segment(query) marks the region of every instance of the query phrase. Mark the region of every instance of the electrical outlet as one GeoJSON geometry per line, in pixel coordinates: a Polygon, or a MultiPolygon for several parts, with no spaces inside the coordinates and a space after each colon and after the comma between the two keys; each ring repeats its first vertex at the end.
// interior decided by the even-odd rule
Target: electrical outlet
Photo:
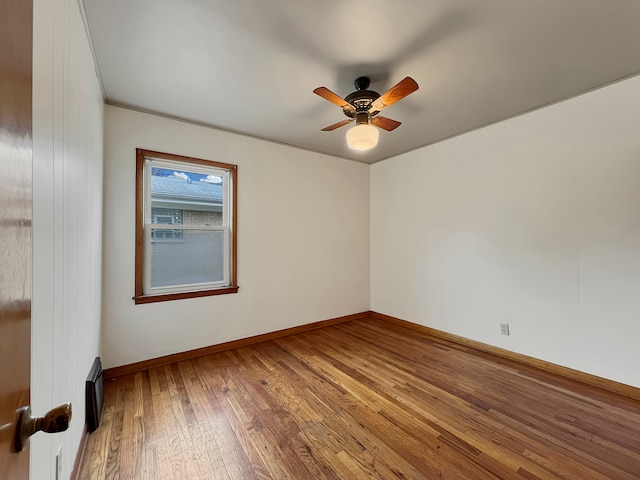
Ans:
{"type": "Polygon", "coordinates": [[[60,444],[56,456],[56,470],[55,479],[58,480],[62,480],[63,476],[62,451],[62,444],[60,444]]]}
{"type": "Polygon", "coordinates": [[[500,324],[500,329],[501,335],[505,335],[508,336],[510,335],[509,328],[509,324],[503,323],[500,324]]]}

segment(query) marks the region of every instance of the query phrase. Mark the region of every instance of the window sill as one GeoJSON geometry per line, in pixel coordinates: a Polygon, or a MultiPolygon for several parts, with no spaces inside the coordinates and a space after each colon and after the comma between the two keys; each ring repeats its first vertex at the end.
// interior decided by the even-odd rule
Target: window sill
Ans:
{"type": "Polygon", "coordinates": [[[143,304],[167,301],[178,300],[201,297],[219,295],[238,293],[239,287],[237,286],[231,286],[222,288],[190,292],[184,292],[167,294],[153,295],[141,295],[132,297],[135,304],[143,304]]]}

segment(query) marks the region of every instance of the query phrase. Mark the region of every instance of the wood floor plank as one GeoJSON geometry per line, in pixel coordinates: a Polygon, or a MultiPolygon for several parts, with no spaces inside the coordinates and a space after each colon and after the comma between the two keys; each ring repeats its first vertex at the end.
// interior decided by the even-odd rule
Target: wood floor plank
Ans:
{"type": "MultiPolygon", "coordinates": [[[[426,415],[417,415],[416,418],[419,418],[434,426],[438,430],[432,429],[436,434],[436,441],[443,434],[449,433],[449,438],[457,439],[455,443],[459,446],[463,445],[468,452],[475,450],[472,444],[474,438],[466,436],[465,432],[467,425],[465,420],[454,419],[462,425],[456,430],[451,428],[451,419],[447,420],[447,413],[443,411],[441,419],[425,411],[426,415]]],[[[389,402],[390,408],[394,410],[393,417],[395,423],[401,424],[401,419],[398,414],[398,408],[392,408],[401,404],[408,405],[414,413],[420,412],[420,406],[409,398],[402,399],[400,396],[391,394],[389,397],[389,402]]],[[[460,401],[454,397],[446,398],[446,393],[444,399],[439,400],[446,404],[449,409],[452,407],[452,402],[460,403],[455,411],[455,417],[464,417],[466,405],[465,402],[460,401]]],[[[460,478],[481,478],[485,473],[480,471],[470,472],[460,472],[460,478]]],[[[446,456],[447,448],[437,451],[438,455],[435,459],[430,459],[430,463],[440,463],[438,457],[446,456]]],[[[383,385],[370,383],[371,390],[377,392],[378,394],[384,390],[383,385]]],[[[421,398],[427,397],[431,395],[435,398],[440,399],[438,395],[426,393],[421,398]]],[[[451,471],[457,468],[449,465],[447,470],[451,471]]],[[[517,468],[518,465],[514,464],[513,469],[517,468]]],[[[388,426],[384,431],[389,431],[388,426]]],[[[506,452],[501,452],[503,457],[506,452]]],[[[456,462],[450,462],[455,465],[456,462]]],[[[378,369],[375,373],[379,373],[378,369]]]]}
{"type": "Polygon", "coordinates": [[[108,478],[106,474],[107,458],[109,453],[111,436],[114,406],[104,408],[101,419],[101,434],[95,437],[96,443],[92,451],[92,455],[85,460],[86,467],[80,476],[80,480],[95,480],[108,478]]]}
{"type": "MultiPolygon", "coordinates": [[[[105,401],[112,400],[113,404],[104,404],[107,406],[113,406],[113,413],[110,439],[105,468],[105,478],[110,479],[120,479],[120,456],[122,444],[123,430],[124,406],[124,395],[126,386],[133,381],[133,376],[128,377],[119,382],[110,382],[105,387],[106,390],[115,389],[114,395],[105,395],[105,401]]],[[[91,440],[97,435],[92,435],[91,440]]],[[[98,430],[102,433],[100,426],[98,430]]]]}
{"type": "MultiPolygon", "coordinates": [[[[438,434],[430,437],[422,429],[419,436],[408,435],[399,428],[397,419],[388,422],[381,413],[383,409],[396,410],[394,405],[388,399],[381,395],[381,390],[374,390],[362,383],[362,379],[356,379],[354,371],[338,360],[339,351],[324,347],[329,353],[331,360],[326,362],[317,356],[308,357],[317,369],[319,365],[321,370],[329,381],[343,388],[356,401],[352,402],[344,402],[345,409],[334,413],[335,416],[343,419],[348,431],[357,431],[353,424],[359,424],[369,430],[384,433],[378,438],[367,437],[368,442],[374,450],[380,449],[382,441],[389,451],[397,451],[407,464],[405,468],[412,471],[415,464],[422,465],[422,469],[433,474],[439,468],[446,468],[453,472],[458,470],[454,464],[449,464],[439,456],[431,455],[431,450],[424,448],[426,444],[436,442],[438,434]]],[[[362,445],[365,430],[359,433],[358,443],[362,445]]],[[[487,472],[476,472],[476,478],[485,478],[487,472]]],[[[401,459],[393,456],[394,466],[403,463],[401,459]]],[[[413,471],[411,479],[420,473],[413,471]]]]}
{"type": "Polygon", "coordinates": [[[640,402],[630,399],[413,330],[374,319],[360,319],[118,377],[105,383],[105,406],[101,426],[90,436],[80,478],[84,480],[121,479],[206,480],[427,479],[579,479],[583,480],[640,479],[640,402]]]}
{"type": "MultiPolygon", "coordinates": [[[[578,439],[583,436],[589,439],[584,442],[583,448],[586,454],[589,449],[594,443],[594,439],[588,435],[581,435],[582,432],[569,428],[565,425],[560,424],[560,428],[558,428],[558,416],[555,414],[561,399],[558,395],[550,395],[554,392],[544,392],[547,394],[535,396],[535,392],[529,392],[526,387],[528,382],[524,381],[516,382],[512,379],[504,383],[499,390],[493,388],[488,390],[493,392],[498,391],[502,392],[505,402],[508,397],[508,407],[511,417],[517,418],[521,421],[521,425],[531,424],[533,419],[537,424],[537,429],[532,429],[532,433],[533,437],[543,435],[546,430],[545,424],[554,429],[555,436],[559,432],[563,433],[562,437],[553,439],[552,443],[559,448],[567,448],[578,439]],[[536,398],[537,405],[535,410],[542,411],[546,409],[547,413],[546,417],[541,417],[539,413],[532,416],[528,405],[532,398],[536,398]],[[525,412],[524,416],[519,417],[520,414],[515,412],[525,412]],[[563,437],[570,442],[561,442],[563,437]]],[[[632,424],[631,427],[626,429],[626,433],[632,438],[636,439],[635,445],[637,445],[639,426],[632,424]]],[[[625,449],[621,448],[620,436],[618,436],[617,449],[618,454],[625,455],[625,449]]],[[[603,407],[616,408],[598,402],[597,400],[589,399],[589,403],[603,407]]],[[[622,478],[620,471],[614,471],[612,478],[622,478]]],[[[555,392],[569,393],[570,392],[557,389],[551,389],[555,392]]],[[[608,454],[609,461],[615,462],[616,459],[608,454]]],[[[602,430],[605,436],[607,435],[608,427],[602,430]]],[[[607,409],[595,409],[596,415],[599,411],[604,411],[607,409]]],[[[590,472],[590,475],[595,478],[598,474],[590,472]]],[[[601,442],[601,439],[596,438],[595,442],[601,442]]],[[[626,458],[622,463],[629,463],[626,458]]],[[[575,395],[572,395],[572,400],[576,399],[575,395]]],[[[598,448],[602,449],[603,445],[601,444],[598,448]]],[[[417,378],[414,383],[419,383],[417,378]]],[[[541,386],[538,382],[537,387],[541,386]]],[[[501,367],[503,371],[505,367],[501,367]]],[[[506,372],[504,376],[508,376],[506,372]]],[[[547,436],[544,438],[551,438],[547,436]]]]}
{"type": "Polygon", "coordinates": [[[216,478],[225,479],[229,478],[221,452],[215,439],[216,433],[208,419],[208,412],[211,407],[203,389],[196,371],[191,361],[185,361],[178,365],[183,381],[185,399],[189,401],[192,408],[192,413],[189,417],[189,430],[191,434],[191,444],[194,445],[193,452],[198,464],[201,478],[208,478],[207,475],[212,475],[216,478]]]}

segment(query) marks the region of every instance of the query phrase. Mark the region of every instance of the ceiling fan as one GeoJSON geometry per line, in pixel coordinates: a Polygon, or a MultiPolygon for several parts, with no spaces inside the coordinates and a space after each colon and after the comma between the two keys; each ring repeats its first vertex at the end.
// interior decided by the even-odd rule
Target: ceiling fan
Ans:
{"type": "Polygon", "coordinates": [[[387,131],[393,131],[402,123],[379,115],[382,110],[414,92],[419,88],[417,83],[410,77],[406,77],[382,95],[374,91],[368,89],[370,82],[369,77],[358,77],[354,83],[356,90],[343,99],[325,87],[319,87],[312,91],[332,103],[342,108],[345,115],[349,118],[323,128],[322,131],[331,131],[355,121],[357,126],[347,132],[347,141],[350,147],[357,150],[367,150],[377,144],[378,131],[370,125],[374,125],[387,131]]]}

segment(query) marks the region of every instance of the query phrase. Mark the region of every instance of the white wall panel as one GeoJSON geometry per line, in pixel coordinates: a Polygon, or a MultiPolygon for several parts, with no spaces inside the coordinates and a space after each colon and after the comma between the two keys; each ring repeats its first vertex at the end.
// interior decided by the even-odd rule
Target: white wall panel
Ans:
{"type": "Polygon", "coordinates": [[[107,105],[105,109],[105,177],[103,345],[105,366],[112,367],[368,310],[369,306],[369,166],[221,131],[107,105]],[[135,147],[238,164],[238,275],[240,291],[234,294],[134,306],[135,172],[135,147]]]}
{"type": "Polygon", "coordinates": [[[640,387],[640,353],[636,340],[640,334],[640,208],[640,140],[640,111],[636,100],[640,95],[640,76],[371,166],[371,294],[373,310],[565,366],[640,387]],[[511,324],[511,336],[500,336],[500,322],[511,324]]]}
{"type": "Polygon", "coordinates": [[[88,41],[77,2],[73,0],[35,0],[34,5],[34,70],[33,93],[34,128],[33,181],[33,293],[32,316],[32,406],[35,414],[41,414],[60,403],[73,402],[73,417],[69,430],[65,433],[50,435],[39,434],[31,438],[31,479],[54,479],[55,456],[61,443],[63,454],[63,478],[69,478],[82,433],[85,415],[84,383],[94,358],[99,355],[101,294],[103,101],[88,41]]]}

